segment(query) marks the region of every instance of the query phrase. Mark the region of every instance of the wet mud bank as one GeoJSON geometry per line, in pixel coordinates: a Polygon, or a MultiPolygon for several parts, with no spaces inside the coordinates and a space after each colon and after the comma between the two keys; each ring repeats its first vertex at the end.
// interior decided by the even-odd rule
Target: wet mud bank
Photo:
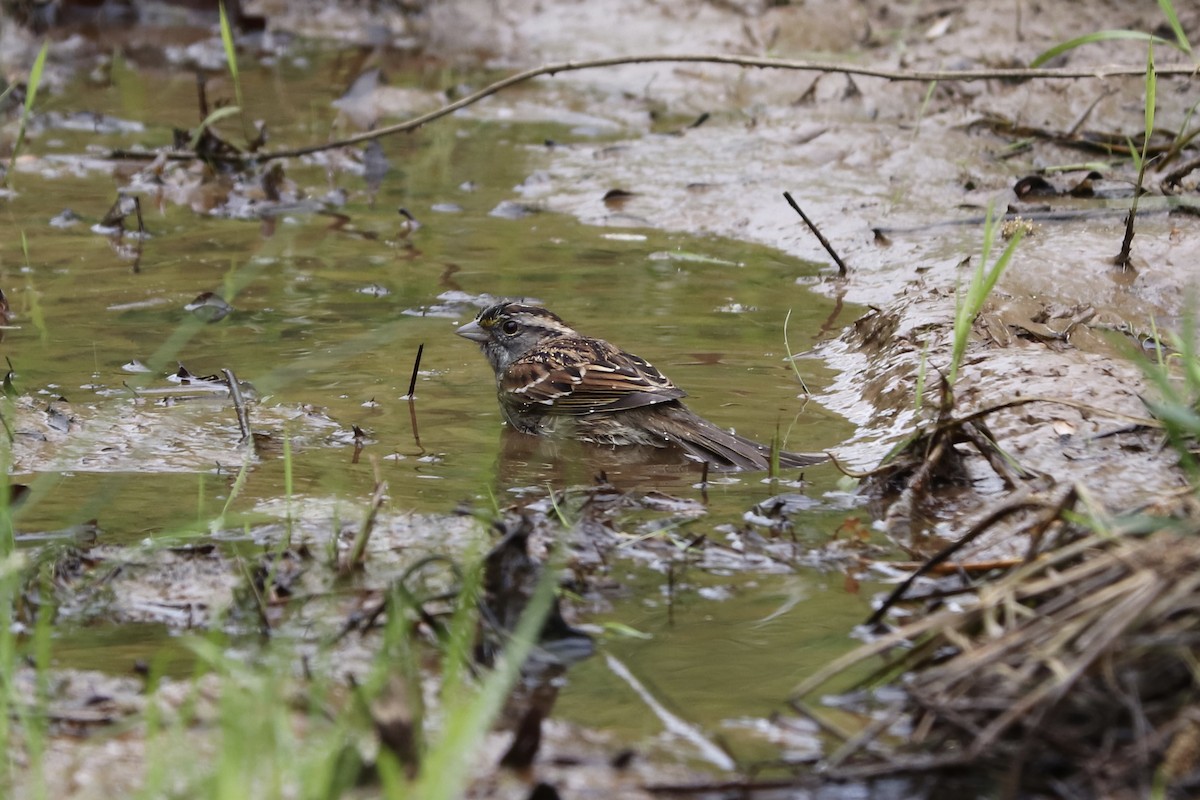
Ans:
{"type": "MultiPolygon", "coordinates": [[[[1153,720],[1156,758],[1169,748],[1183,764],[1194,723],[1175,706],[1190,688],[1186,659],[1141,650],[1167,617],[1191,627],[1194,549],[1162,535],[1130,549],[1078,522],[1137,509],[1190,524],[1189,484],[1148,405],[1160,389],[1137,361],[1188,354],[1170,334],[1186,335],[1198,236],[1195,175],[1152,167],[1128,265],[1114,265],[1137,172],[1125,145],[1144,125],[1145,80],[1102,75],[1102,62],[1144,63],[1143,41],[1072,50],[1057,62],[1096,68],[1097,76],[1072,80],[918,81],[698,63],[633,63],[542,78],[458,111],[455,132],[388,153],[411,174],[425,170],[438,189],[387,190],[387,157],[372,145],[231,178],[164,160],[110,174],[155,185],[162,218],[214,221],[194,248],[239,254],[287,279],[192,325],[224,359],[257,337],[285,343],[257,369],[288,399],[252,409],[239,430],[226,405],[162,408],[116,390],[111,403],[22,397],[16,467],[27,472],[198,472],[170,489],[232,503],[246,474],[277,481],[236,518],[221,512],[157,542],[108,544],[94,523],[38,535],[0,574],[26,576],[14,592],[14,632],[42,649],[14,680],[52,702],[50,736],[21,740],[62,792],[99,797],[145,785],[105,766],[175,785],[148,767],[196,751],[218,760],[238,748],[221,709],[257,716],[256,697],[280,701],[263,719],[324,734],[278,745],[274,758],[329,745],[343,783],[374,786],[388,767],[414,776],[445,753],[413,752],[423,708],[433,735],[454,729],[447,670],[485,684],[531,604],[548,614],[499,732],[482,736],[480,767],[458,786],[473,796],[551,797],[601,788],[611,796],[868,792],[901,798],[936,792],[907,776],[960,768],[998,747],[984,784],[1029,752],[1044,714],[1066,742],[1077,711],[1105,692],[1103,665],[1172,676],[1172,691],[1153,709],[1088,721],[1089,743],[1153,720]],[[571,454],[493,453],[491,379],[464,349],[409,377],[394,352],[446,337],[486,296],[466,291],[485,280],[628,331],[631,348],[648,339],[735,414],[800,404],[765,368],[734,386],[741,362],[799,352],[833,371],[800,415],[802,437],[853,428],[833,442],[791,441],[789,449],[827,447],[848,474],[875,472],[852,494],[831,472],[758,478],[627,471],[585,476],[571,454]],[[490,187],[460,177],[453,141],[506,135],[519,123],[555,132],[522,148],[529,167],[493,173],[490,187]],[[988,207],[999,220],[987,267],[1018,230],[1025,237],[973,322],[952,383],[961,298],[981,260],[988,207]],[[809,695],[876,671],[867,658],[917,642],[889,675],[926,674],[917,687],[854,692],[819,710],[809,695]],[[456,250],[473,232],[376,211],[376,197],[424,202],[439,218],[528,225],[456,250]],[[454,478],[471,487],[461,515],[404,508],[423,485],[454,478]],[[296,494],[277,440],[289,437],[295,452],[338,451],[296,494]],[[568,663],[594,696],[564,698],[578,721],[606,720],[607,733],[550,718],[568,663]],[[79,642],[159,636],[129,649],[60,647],[51,667],[49,613],[79,642]],[[838,277],[826,252],[782,198],[789,191],[850,267],[838,277]],[[251,425],[277,441],[238,467],[225,456],[251,425]],[[411,396],[419,378],[422,396],[440,394],[422,441],[411,396]],[[357,481],[353,505],[318,484],[321,470],[357,481]],[[570,249],[566,216],[605,231],[595,242],[570,249]],[[1082,697],[1051,713],[1064,662],[1082,697]],[[703,253],[645,244],[658,231],[678,232],[703,253]],[[671,317],[705,303],[694,340],[671,317]],[[869,654],[848,654],[850,629],[865,619],[869,654]],[[805,326],[780,343],[786,309],[807,311],[805,326]],[[150,724],[165,725],[180,740],[151,753],[150,724]],[[752,270],[718,236],[756,248],[752,270]],[[446,437],[485,420],[489,438],[446,437]],[[236,218],[260,223],[234,241],[227,233],[236,218]],[[515,265],[550,254],[562,259],[523,273],[515,265]],[[988,705],[993,686],[1023,718],[988,705]],[[656,739],[630,721],[640,715],[662,728],[656,739]],[[314,283],[320,303],[296,301],[314,283]],[[199,630],[183,649],[162,645],[199,630]]],[[[289,36],[332,36],[357,47],[356,67],[390,47],[435,63],[514,71],[545,62],[629,54],[703,52],[834,60],[898,70],[1011,67],[1081,32],[1159,24],[1104,2],[1013,8],[833,3],[486,3],[469,0],[331,17],[284,3],[245,4],[267,22],[262,58],[307,61],[284,44],[289,36]]],[[[329,90],[295,96],[339,118],[299,121],[291,136],[406,117],[473,88],[389,88],[371,67],[331,104],[329,90]]],[[[106,298],[105,311],[141,319],[128,338],[158,334],[181,287],[168,286],[152,301],[106,298]]],[[[1188,129],[1194,78],[1163,78],[1159,86],[1160,139],[1188,129]]],[[[222,58],[209,19],[156,68],[222,58]]],[[[1078,769],[1068,746],[1045,760],[1094,792],[1143,780],[1078,769]]],[[[167,271],[173,259],[122,244],[120,274],[167,271]]],[[[25,157],[23,181],[57,160],[25,157]]],[[[75,166],[108,177],[111,165],[98,157],[75,166]]],[[[202,763],[176,785],[205,786],[202,763]]],[[[7,52],[33,58],[32,36],[7,52]]],[[[1180,64],[1180,55],[1160,47],[1158,63],[1180,64]]],[[[198,137],[211,157],[227,143],[198,137]]]]}
{"type": "MultiPolygon", "coordinates": [[[[1083,482],[1112,510],[1128,509],[1182,485],[1173,455],[1162,450],[1154,430],[1121,430],[1147,414],[1141,398],[1151,392],[1134,357],[1152,331],[1178,331],[1189,309],[1191,257],[1197,245],[1195,177],[1142,205],[1129,267],[1114,267],[1136,174],[1130,157],[1089,145],[1100,133],[1138,137],[1143,123],[1144,80],[1137,78],[909,83],[833,74],[658,63],[565,74],[553,80],[561,103],[633,128],[630,139],[545,148],[543,167],[516,189],[522,199],[603,227],[649,226],[763,243],[799,257],[833,263],[780,196],[789,190],[851,267],[844,281],[828,274],[816,285],[779,286],[801,304],[810,290],[873,309],[861,320],[838,319],[833,332],[809,331],[814,352],[840,373],[819,401],[857,425],[855,436],[831,449],[858,470],[872,466],[934,405],[937,377],[949,368],[957,295],[980,260],[985,212],[1033,223],[973,330],[954,396],[960,413],[1033,396],[1048,400],[994,413],[989,420],[1001,447],[1023,465],[1060,483],[1083,482]],[[1026,176],[1047,174],[1044,190],[1030,192],[1026,176]],[[915,411],[919,385],[927,408],[915,411]]],[[[603,15],[626,20],[621,35],[603,36],[596,11],[565,3],[501,26],[499,59],[515,66],[604,55],[711,51],[817,59],[832,51],[852,63],[894,68],[991,67],[1027,63],[1049,46],[1089,31],[1124,25],[1139,29],[1158,25],[1100,3],[1024,9],[1024,15],[983,4],[937,14],[888,3],[861,4],[847,13],[835,3],[717,9],[702,3],[690,12],[610,3],[603,15]]],[[[1074,66],[1145,62],[1145,48],[1131,43],[1080,48],[1059,59],[1074,66]]],[[[1190,80],[1162,79],[1157,122],[1165,131],[1180,130],[1188,107],[1190,80]]],[[[970,477],[982,497],[1003,485],[990,470],[973,463],[970,477]]],[[[1159,49],[1162,64],[1178,58],[1166,48],[1159,49]]]]}

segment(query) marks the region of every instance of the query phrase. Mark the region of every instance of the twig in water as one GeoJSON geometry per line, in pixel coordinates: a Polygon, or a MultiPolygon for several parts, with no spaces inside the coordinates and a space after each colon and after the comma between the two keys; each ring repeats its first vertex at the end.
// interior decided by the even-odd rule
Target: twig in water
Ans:
{"type": "Polygon", "coordinates": [[[1118,254],[1113,260],[1113,264],[1127,271],[1130,267],[1131,253],[1131,246],[1135,231],[1135,224],[1137,201],[1137,192],[1140,192],[1141,187],[1140,180],[1135,190],[1134,201],[1125,218],[1125,231],[1120,250],[1118,254]]]}
{"type": "Polygon", "coordinates": [[[826,251],[833,258],[839,269],[839,277],[845,277],[847,273],[848,269],[846,265],[833,248],[830,243],[795,201],[789,192],[785,191],[783,195],[791,207],[796,211],[807,226],[817,238],[826,251]]]}
{"type": "Polygon", "coordinates": [[[415,400],[415,387],[417,380],[424,347],[423,343],[421,343],[416,354],[407,393],[404,399],[415,400]]]}
{"type": "Polygon", "coordinates": [[[1145,174],[1149,155],[1149,143],[1154,131],[1154,119],[1156,103],[1156,75],[1152,47],[1148,52],[1145,80],[1145,126],[1143,142],[1140,154],[1130,142],[1131,154],[1137,168],[1137,179],[1130,208],[1126,217],[1125,233],[1119,253],[1114,259],[1114,264],[1127,272],[1131,267],[1131,248],[1139,199],[1143,192],[1145,174]]]}
{"type": "MultiPolygon", "coordinates": [[[[1046,503],[1032,498],[1026,493],[1021,493],[1012,499],[994,508],[958,539],[934,555],[891,592],[864,624],[868,629],[878,625],[891,607],[901,600],[917,579],[933,570],[998,522],[1011,514],[1033,508],[1046,508],[1046,503]]],[[[1056,513],[1060,510],[1055,506],[1056,513]]]]}
{"type": "Polygon", "coordinates": [[[610,654],[606,654],[607,666],[614,675],[625,682],[659,720],[669,734],[691,744],[698,752],[699,757],[720,769],[733,770],[738,766],[728,753],[704,735],[698,727],[667,710],[633,674],[626,665],[610,654]]]}
{"type": "Polygon", "coordinates": [[[246,442],[251,440],[252,436],[248,415],[243,397],[236,377],[230,369],[221,369],[224,374],[237,417],[242,436],[239,442],[246,442]]]}
{"type": "Polygon", "coordinates": [[[425,450],[420,441],[415,402],[410,398],[408,403],[410,418],[410,422],[412,429],[415,444],[420,454],[424,454],[425,450]]]}
{"type": "Polygon", "coordinates": [[[415,444],[423,453],[424,449],[420,442],[415,403],[415,387],[418,376],[424,346],[422,342],[418,348],[414,362],[407,394],[404,399],[408,400],[410,419],[415,444]]]}

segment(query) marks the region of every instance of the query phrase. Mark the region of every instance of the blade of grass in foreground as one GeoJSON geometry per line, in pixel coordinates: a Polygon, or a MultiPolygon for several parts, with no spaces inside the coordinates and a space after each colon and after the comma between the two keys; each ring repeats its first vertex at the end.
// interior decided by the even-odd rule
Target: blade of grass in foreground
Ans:
{"type": "MultiPolygon", "coordinates": [[[[220,2],[218,8],[222,43],[227,64],[233,81],[238,112],[245,108],[235,48],[231,26],[226,11],[224,2],[220,2]]],[[[250,140],[244,112],[241,116],[243,134],[247,141],[250,140]]],[[[205,130],[203,124],[197,131],[205,130]]]]}
{"type": "Polygon", "coordinates": [[[465,765],[475,764],[475,754],[485,735],[496,719],[527,658],[534,647],[555,595],[557,571],[547,566],[516,628],[506,642],[501,662],[482,681],[479,689],[460,701],[461,693],[444,694],[443,724],[438,737],[426,754],[417,784],[411,792],[403,791],[389,793],[390,798],[419,797],[425,800],[448,800],[461,797],[472,775],[465,765]]]}
{"type": "Polygon", "coordinates": [[[1059,44],[1052,47],[1035,57],[1029,64],[1030,68],[1037,68],[1056,57],[1073,49],[1089,44],[1121,40],[1136,40],[1175,46],[1174,42],[1140,31],[1120,29],[1099,31],[1084,35],[1059,44]]]}
{"type": "Polygon", "coordinates": [[[957,296],[952,357],[948,377],[949,384],[953,386],[965,351],[971,328],[988,297],[1006,268],[1023,236],[1023,231],[1018,229],[1011,238],[1007,246],[990,270],[987,265],[995,235],[996,223],[993,216],[993,206],[989,204],[985,221],[983,246],[979,263],[972,276],[971,283],[965,293],[960,292],[957,296]]]}
{"type": "Polygon", "coordinates": [[[1192,48],[1189,41],[1176,13],[1171,0],[1158,0],[1159,6],[1167,20],[1168,24],[1175,36],[1177,45],[1181,50],[1190,55],[1192,54],[1192,48]]]}
{"type": "Polygon", "coordinates": [[[45,42],[40,50],[31,70],[27,86],[25,101],[19,126],[18,134],[3,181],[3,185],[7,186],[9,177],[12,173],[16,160],[22,149],[26,133],[27,122],[31,115],[38,91],[48,51],[49,42],[45,42]]]}

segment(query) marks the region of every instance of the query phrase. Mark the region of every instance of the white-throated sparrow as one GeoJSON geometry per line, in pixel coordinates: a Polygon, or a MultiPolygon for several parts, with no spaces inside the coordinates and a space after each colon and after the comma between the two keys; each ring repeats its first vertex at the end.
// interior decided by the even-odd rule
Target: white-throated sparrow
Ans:
{"type": "MultiPolygon", "coordinates": [[[[483,309],[475,320],[457,329],[457,334],[478,343],[495,372],[500,406],[507,423],[520,432],[542,436],[564,436],[604,445],[637,445],[679,448],[692,457],[722,468],[764,470],[770,465],[768,447],[722,429],[692,412],[680,401],[686,394],[646,361],[601,340],[581,335],[544,307],[517,302],[503,302],[483,309]]],[[[822,454],[780,452],[780,466],[801,467],[827,460],[822,454]]]]}

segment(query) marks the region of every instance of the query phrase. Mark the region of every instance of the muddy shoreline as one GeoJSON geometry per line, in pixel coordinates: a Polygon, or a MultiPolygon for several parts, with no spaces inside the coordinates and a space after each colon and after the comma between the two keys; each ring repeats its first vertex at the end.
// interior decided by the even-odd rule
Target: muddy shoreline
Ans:
{"type": "MultiPolygon", "coordinates": [[[[638,101],[680,114],[713,112],[702,126],[672,135],[641,135],[624,143],[551,148],[544,153],[545,168],[519,188],[522,198],[599,226],[643,225],[764,243],[797,257],[831,263],[780,196],[790,190],[852,268],[846,281],[829,277],[810,289],[879,310],[833,339],[815,342],[815,352],[840,374],[819,402],[856,423],[859,433],[833,450],[857,469],[870,467],[913,426],[918,373],[934,374],[948,363],[956,291],[978,261],[984,210],[1036,220],[1035,234],[1026,240],[976,327],[956,395],[963,411],[1031,395],[1075,401],[1115,412],[1115,418],[1047,404],[999,414],[993,427],[1002,447],[1028,468],[1091,487],[1111,510],[1125,510],[1181,485],[1172,456],[1157,449],[1152,438],[1133,441],[1110,435],[1126,417],[1145,417],[1146,384],[1130,356],[1153,319],[1161,329],[1175,329],[1188,309],[1189,258],[1198,234],[1187,218],[1159,211],[1140,218],[1131,272],[1112,265],[1121,240],[1130,173],[1118,163],[1095,200],[1018,197],[1013,188],[1024,175],[1050,165],[1082,162],[1089,154],[1042,141],[1013,158],[1004,154],[1012,139],[977,129],[977,122],[998,116],[1055,130],[1081,124],[1136,133],[1141,121],[1143,82],[1137,79],[939,85],[927,100],[925,86],[839,76],[658,64],[623,68],[623,75],[576,74],[567,78],[586,92],[615,95],[614,82],[643,89],[638,101]],[[1062,320],[1059,329],[1084,310],[1088,321],[1064,337],[1039,336],[1041,320],[1062,320]],[[615,213],[602,200],[614,187],[637,193],[615,213]],[[1094,211],[1075,222],[1053,213],[1073,209],[1094,211]]],[[[988,66],[1026,62],[1048,46],[1104,18],[1104,4],[1087,4],[1064,15],[1044,7],[1014,24],[1011,11],[979,7],[935,17],[936,30],[920,18],[897,19],[894,6],[858,7],[841,40],[859,59],[914,68],[944,66],[947,53],[972,53],[953,66],[988,66]],[[863,34],[900,24],[897,42],[863,34]],[[844,41],[852,29],[866,39],[844,41]]],[[[707,6],[694,22],[656,27],[653,40],[613,43],[616,52],[723,49],[756,52],[756,39],[774,41],[773,55],[791,56],[824,50],[826,30],[808,23],[837,15],[810,4],[712,20],[707,6]],[[779,43],[787,34],[809,37],[785,50],[779,43]]],[[[595,54],[568,49],[572,12],[524,16],[516,35],[539,46],[523,54],[520,65],[595,54]]],[[[1071,65],[1112,63],[1119,52],[1084,48],[1070,54],[1071,65]]],[[[1162,104],[1159,120],[1168,129],[1179,123],[1180,104],[1162,104]]],[[[1136,62],[1145,52],[1133,46],[1120,50],[1136,62]]],[[[1187,87],[1179,79],[1160,98],[1187,87]]],[[[982,478],[983,495],[996,489],[982,478]]]]}
{"type": "MultiPolygon", "coordinates": [[[[1011,406],[987,415],[989,436],[1023,470],[1017,482],[975,451],[966,452],[960,483],[936,495],[925,517],[901,531],[878,506],[876,529],[852,517],[833,539],[814,547],[794,530],[809,501],[799,478],[715,536],[687,528],[707,512],[698,500],[598,485],[556,495],[533,489],[507,510],[537,529],[531,552],[540,559],[567,541],[566,572],[582,617],[617,601],[623,592],[609,555],[686,582],[687,569],[718,576],[788,574],[802,566],[835,575],[853,595],[889,546],[924,559],[1011,497],[1054,498],[1068,487],[1090,507],[1121,513],[1178,493],[1188,482],[1158,430],[1141,424],[1152,389],[1134,358],[1152,333],[1179,332],[1190,310],[1200,226],[1176,209],[1195,203],[1196,178],[1188,175],[1173,197],[1149,197],[1138,223],[1130,270],[1113,266],[1135,174],[1130,157],[1027,131],[1137,133],[1144,119],[1144,82],[1137,78],[923,84],[712,65],[647,63],[547,77],[459,112],[466,120],[547,121],[570,127],[574,139],[526,147],[535,169],[510,191],[513,208],[564,215],[611,230],[654,229],[761,244],[798,259],[827,265],[829,257],[781,198],[789,190],[851,267],[844,279],[831,267],[789,285],[798,306],[817,293],[836,309],[823,328],[794,333],[793,348],[827,365],[835,375],[811,401],[854,424],[854,435],[829,449],[849,471],[870,469],[920,424],[932,425],[952,349],[957,294],[979,261],[985,211],[1032,222],[1015,258],[976,321],[953,395],[953,413],[964,416],[1005,402],[1011,406]],[[1030,196],[1021,180],[1036,173],[1055,184],[1030,196]],[[870,309],[856,320],[841,311],[846,304],[870,309]],[[580,516],[568,527],[560,504],[580,516]]],[[[327,36],[360,49],[394,48],[421,59],[513,71],[555,61],[654,52],[714,52],[846,60],[908,70],[1023,65],[1051,45],[1092,29],[1155,27],[1157,20],[1105,2],[1014,9],[976,1],[948,9],[818,0],[805,4],[584,2],[495,4],[470,0],[338,15],[265,0],[245,7],[268,21],[265,36],[327,36]]],[[[305,512],[307,529],[292,531],[289,508],[264,503],[256,512],[290,520],[209,532],[220,546],[181,541],[166,551],[62,545],[50,567],[64,611],[78,621],[156,624],[177,632],[217,622],[236,639],[273,626],[296,639],[298,661],[314,653],[313,630],[339,641],[324,657],[362,675],[377,656],[373,643],[336,629],[381,612],[393,575],[447,549],[461,555],[479,548],[481,527],[471,518],[384,510],[363,571],[337,568],[366,524],[342,519],[336,502],[305,512]]],[[[649,796],[648,785],[703,785],[722,756],[677,755],[678,737],[628,768],[613,738],[548,721],[545,749],[534,773],[477,775],[473,795],[526,797],[538,780],[568,791],[605,786],[630,796],[649,796]]],[[[142,681],[60,669],[57,714],[82,730],[137,718],[155,701],[169,717],[200,696],[200,712],[188,723],[210,734],[219,722],[216,678],[192,687],[167,677],[148,701],[142,681]]],[[[92,744],[54,736],[43,766],[65,782],[52,788],[82,797],[132,790],[110,765],[143,765],[147,746],[137,730],[92,744]]],[[[1031,548],[1026,525],[1019,518],[974,539],[957,557],[968,563],[1018,559],[1031,548]]],[[[447,99],[434,90],[376,88],[355,111],[393,121],[447,99]]],[[[1124,41],[1069,53],[1071,65],[1144,62],[1144,45],[1124,41]]],[[[1162,80],[1159,125],[1173,131],[1184,126],[1190,79],[1162,80]]],[[[2,24],[6,72],[36,53],[34,36],[2,24]]],[[[761,736],[791,748],[811,747],[817,736],[772,720],[761,736]]],[[[311,439],[351,447],[322,414],[310,416],[311,439]]],[[[509,747],[508,734],[491,734],[483,747],[490,765],[509,747]]],[[[705,588],[713,594],[755,589],[753,579],[705,588]]],[[[427,704],[437,705],[436,669],[425,666],[427,704]]],[[[862,504],[830,493],[820,502],[838,509],[862,504]]],[[[280,428],[299,410],[288,407],[266,418],[280,428]]],[[[1161,63],[1181,63],[1182,55],[1160,48],[1161,63]]],[[[912,786],[873,784],[900,797],[912,786]]],[[[32,686],[39,676],[27,668],[18,679],[32,686]]],[[[1194,35],[1200,16],[1182,20],[1194,35]]]]}

